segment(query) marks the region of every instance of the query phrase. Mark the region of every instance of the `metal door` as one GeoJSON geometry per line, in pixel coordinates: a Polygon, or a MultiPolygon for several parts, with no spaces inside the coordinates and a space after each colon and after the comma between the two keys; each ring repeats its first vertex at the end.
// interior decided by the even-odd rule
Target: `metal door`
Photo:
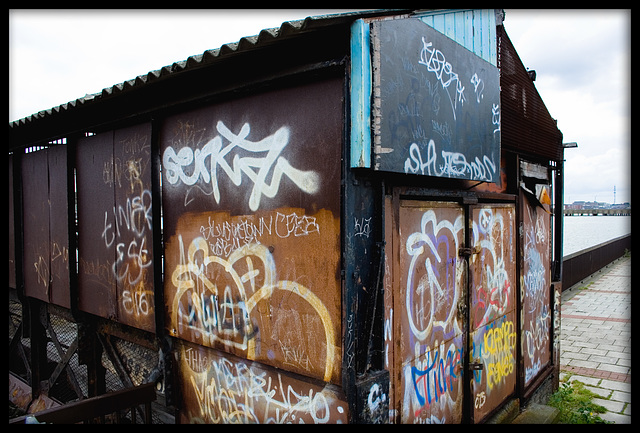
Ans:
{"type": "Polygon", "coordinates": [[[463,364],[464,342],[464,319],[459,313],[458,305],[462,297],[466,271],[464,261],[460,259],[457,252],[464,242],[464,208],[457,203],[401,200],[399,204],[398,223],[397,242],[394,246],[399,260],[394,286],[394,366],[396,422],[405,423],[458,423],[462,421],[464,387],[461,368],[463,364]]]}
{"type": "Polygon", "coordinates": [[[508,205],[484,205],[471,207],[469,266],[469,347],[468,347],[471,389],[471,421],[476,423],[481,421],[499,406],[515,391],[516,379],[516,263],[515,206],[508,205]]]}
{"type": "Polygon", "coordinates": [[[521,295],[522,314],[521,333],[524,380],[525,388],[531,386],[534,380],[551,362],[551,337],[552,317],[550,304],[551,294],[551,279],[550,232],[551,216],[546,209],[529,202],[521,191],[522,226],[521,261],[521,280],[522,284],[521,295]]]}
{"type": "Polygon", "coordinates": [[[385,288],[386,309],[385,316],[386,365],[390,372],[391,382],[390,421],[398,423],[460,423],[464,421],[479,422],[502,403],[515,389],[515,266],[515,208],[511,205],[466,206],[456,202],[409,200],[392,200],[388,196],[385,207],[388,216],[386,228],[387,242],[385,288]]]}

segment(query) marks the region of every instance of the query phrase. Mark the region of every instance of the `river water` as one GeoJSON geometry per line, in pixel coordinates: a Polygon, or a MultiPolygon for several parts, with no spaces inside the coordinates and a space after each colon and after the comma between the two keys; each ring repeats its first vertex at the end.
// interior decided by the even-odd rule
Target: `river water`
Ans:
{"type": "Polygon", "coordinates": [[[563,256],[567,256],[578,251],[585,249],[618,237],[631,233],[631,216],[590,216],[564,216],[563,251],[563,256]]]}

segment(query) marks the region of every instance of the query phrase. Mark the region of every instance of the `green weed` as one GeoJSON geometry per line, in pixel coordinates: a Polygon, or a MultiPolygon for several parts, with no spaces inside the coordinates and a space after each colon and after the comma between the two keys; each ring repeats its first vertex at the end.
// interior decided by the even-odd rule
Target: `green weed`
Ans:
{"type": "Polygon", "coordinates": [[[598,414],[607,412],[606,408],[591,401],[593,397],[598,397],[596,394],[586,389],[584,384],[578,381],[560,383],[560,388],[549,398],[548,405],[558,409],[560,413],[557,419],[557,423],[564,424],[609,424],[610,422],[602,419],[598,414]]]}

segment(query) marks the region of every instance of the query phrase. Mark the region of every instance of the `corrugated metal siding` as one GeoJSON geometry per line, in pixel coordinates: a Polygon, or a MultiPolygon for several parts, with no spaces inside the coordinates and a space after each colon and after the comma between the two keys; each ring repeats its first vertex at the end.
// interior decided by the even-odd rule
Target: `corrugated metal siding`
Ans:
{"type": "Polygon", "coordinates": [[[521,61],[503,26],[497,26],[498,41],[500,49],[498,63],[500,71],[501,97],[501,122],[502,148],[524,154],[556,160],[562,160],[563,155],[562,140],[562,134],[557,127],[556,122],[551,116],[521,61]]]}

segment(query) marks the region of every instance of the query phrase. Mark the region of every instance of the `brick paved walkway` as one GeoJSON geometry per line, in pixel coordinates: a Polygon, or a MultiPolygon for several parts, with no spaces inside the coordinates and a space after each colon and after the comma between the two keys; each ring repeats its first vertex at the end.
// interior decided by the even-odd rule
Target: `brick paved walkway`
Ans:
{"type": "Polygon", "coordinates": [[[631,361],[631,257],[625,257],[614,262],[589,279],[563,291],[562,298],[560,347],[561,351],[561,372],[571,373],[571,380],[579,380],[602,397],[593,400],[610,410],[601,417],[619,423],[630,423],[631,361]]]}

